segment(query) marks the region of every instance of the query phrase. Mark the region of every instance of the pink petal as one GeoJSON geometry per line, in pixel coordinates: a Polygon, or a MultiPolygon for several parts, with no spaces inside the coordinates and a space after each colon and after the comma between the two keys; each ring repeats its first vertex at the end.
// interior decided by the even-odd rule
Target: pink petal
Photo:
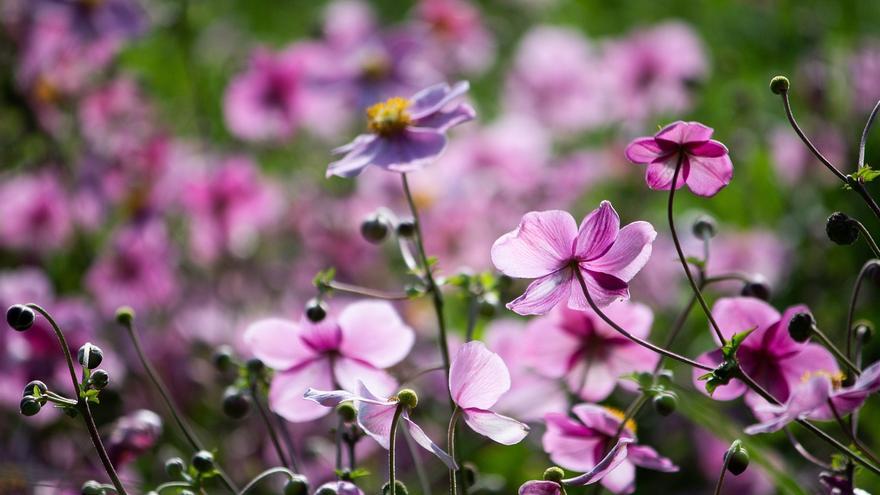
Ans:
{"type": "Polygon", "coordinates": [[[451,128],[466,122],[473,120],[476,116],[476,111],[472,106],[463,103],[450,110],[440,111],[431,114],[412,123],[413,128],[419,128],[432,129],[441,132],[445,132],[451,128]]]}
{"type": "Polygon", "coordinates": [[[418,425],[410,419],[407,413],[403,413],[402,418],[408,429],[411,436],[416,443],[439,458],[449,469],[458,469],[457,465],[450,455],[432,441],[418,425]]]}
{"type": "Polygon", "coordinates": [[[761,410],[762,416],[770,416],[764,422],[750,426],[745,429],[746,434],[768,433],[780,430],[790,422],[807,417],[810,413],[826,405],[831,393],[831,383],[829,377],[822,375],[817,375],[794,389],[788,401],[782,406],[766,406],[761,410]]]}
{"type": "Polygon", "coordinates": [[[629,494],[635,492],[635,466],[627,460],[623,461],[617,467],[605,475],[601,481],[602,486],[614,494],[629,494]]]}
{"type": "Polygon", "coordinates": [[[385,143],[375,135],[362,135],[349,145],[344,146],[335,150],[347,153],[344,157],[337,161],[330,163],[326,172],[326,177],[337,176],[347,178],[354,177],[360,174],[364,168],[373,163],[377,155],[383,151],[385,143]]]}
{"type": "Polygon", "coordinates": [[[520,315],[535,315],[546,314],[570,294],[572,285],[577,284],[570,269],[563,269],[534,280],[527,288],[523,294],[505,306],[520,315]]]}
{"type": "Polygon", "coordinates": [[[278,370],[287,369],[315,357],[315,352],[303,343],[300,339],[297,325],[292,321],[280,319],[266,319],[251,324],[245,331],[243,339],[253,354],[271,368],[278,370]]]}
{"type": "Polygon", "coordinates": [[[723,144],[715,140],[711,140],[706,142],[687,147],[687,153],[696,156],[714,158],[720,157],[728,154],[728,148],[723,144]]]}
{"type": "Polygon", "coordinates": [[[402,173],[406,173],[418,170],[435,161],[445,149],[447,145],[447,139],[445,135],[435,130],[421,129],[407,129],[401,135],[378,139],[383,143],[382,148],[374,157],[371,163],[391,171],[402,173]]]}
{"type": "MultiPolygon", "coordinates": [[[[572,412],[586,427],[597,431],[608,437],[614,437],[621,422],[620,418],[614,415],[607,409],[598,405],[585,403],[576,405],[572,408],[572,412]]],[[[624,434],[623,437],[632,436],[630,429],[628,427],[623,430],[624,434]]]]}
{"type": "MultiPolygon", "coordinates": [[[[669,190],[671,186],[679,155],[678,153],[665,155],[648,164],[646,171],[646,182],[649,188],[656,190],[669,190]]],[[[687,171],[683,164],[676,183],[676,189],[680,188],[685,184],[686,174],[687,171]]]]}
{"type": "Polygon", "coordinates": [[[463,410],[462,415],[465,422],[472,430],[485,436],[500,444],[507,445],[513,445],[519,442],[526,437],[529,431],[529,427],[525,424],[508,417],[500,415],[491,411],[475,408],[467,408],[463,410]]]}
{"type": "Polygon", "coordinates": [[[657,234],[651,224],[642,221],[638,221],[629,224],[621,229],[615,242],[606,253],[599,258],[580,265],[592,271],[609,274],[625,282],[629,282],[647,262],[652,252],[652,244],[657,234]]]}
{"type": "Polygon", "coordinates": [[[616,386],[618,377],[614,370],[603,361],[591,360],[587,363],[581,361],[574,367],[568,375],[567,381],[570,390],[584,400],[591,402],[598,402],[608,397],[616,386]]]}
{"type": "Polygon", "coordinates": [[[580,486],[589,485],[600,481],[609,473],[613,471],[622,463],[627,459],[629,444],[633,441],[627,438],[617,442],[613,448],[589,471],[577,477],[565,480],[565,484],[573,486],[580,486]]]}
{"type": "MultiPolygon", "coordinates": [[[[829,375],[835,375],[839,370],[838,364],[832,353],[820,344],[808,343],[798,353],[779,360],[778,365],[788,384],[790,389],[795,387],[803,383],[803,377],[816,372],[825,373],[829,375]]],[[[784,397],[780,400],[788,399],[784,397]]]]}
{"type": "MultiPolygon", "coordinates": [[[[616,322],[634,336],[645,339],[649,337],[654,318],[652,310],[645,304],[630,302],[620,302],[607,306],[603,311],[611,320],[616,322]]],[[[592,319],[595,323],[595,332],[600,335],[606,338],[622,338],[619,333],[602,320],[591,311],[592,319]]]]}
{"type": "Polygon", "coordinates": [[[272,380],[268,396],[270,406],[273,411],[292,422],[305,422],[319,418],[329,413],[330,409],[304,398],[305,392],[311,387],[326,390],[333,388],[331,369],[329,360],[321,358],[306,363],[292,369],[276,374],[272,380]]]}
{"type": "MultiPolygon", "coordinates": [[[[548,317],[535,318],[530,322],[523,337],[525,343],[523,347],[525,363],[533,368],[537,373],[550,378],[561,378],[570,371],[572,360],[580,344],[579,339],[561,327],[559,323],[548,317]]],[[[556,311],[564,310],[566,312],[577,313],[561,306],[556,311]]]]}
{"type": "Polygon", "coordinates": [[[686,122],[678,121],[666,126],[655,135],[655,139],[669,143],[682,144],[699,144],[710,140],[714,131],[713,129],[698,122],[686,122]]]}
{"type": "Polygon", "coordinates": [[[620,218],[609,201],[602,201],[599,207],[586,216],[582,223],[578,233],[575,248],[575,254],[578,260],[586,261],[595,259],[606,253],[618,237],[620,218]]]}
{"type": "Polygon", "coordinates": [[[304,394],[304,398],[315,402],[326,407],[334,407],[342,402],[355,400],[359,397],[358,395],[344,390],[326,391],[310,388],[308,388],[304,394]]]}
{"type": "Polygon", "coordinates": [[[384,448],[389,450],[390,442],[390,433],[394,415],[397,408],[398,404],[389,402],[386,404],[377,403],[381,400],[371,393],[370,389],[361,382],[359,388],[360,394],[365,397],[368,401],[359,401],[357,406],[358,410],[357,416],[358,420],[358,425],[384,448]]]}
{"type": "Polygon", "coordinates": [[[776,323],[754,332],[750,338],[754,337],[754,341],[750,343],[753,347],[759,345],[766,349],[772,349],[774,354],[778,356],[797,353],[804,347],[805,343],[799,343],[792,339],[788,331],[788,325],[793,316],[798,313],[803,312],[810,313],[809,307],[803,305],[798,305],[787,308],[780,318],[776,323]]]}
{"type": "MultiPolygon", "coordinates": [[[[625,300],[629,298],[628,286],[625,282],[610,275],[581,269],[585,284],[594,303],[601,308],[616,302],[625,300]]],[[[573,276],[570,285],[570,296],[568,302],[568,308],[583,311],[592,311],[585,296],[580,281],[573,276]]]]}
{"type": "Polygon", "coordinates": [[[338,323],[342,333],[340,352],[345,356],[366,362],[377,368],[391,367],[404,359],[411,349],[415,339],[414,332],[401,319],[391,304],[383,301],[362,301],[348,305],[338,317],[338,323]]]}
{"type": "Polygon", "coordinates": [[[778,311],[764,301],[755,298],[745,297],[720,298],[713,307],[712,312],[714,318],[718,324],[722,334],[727,340],[735,334],[752,329],[758,329],[744,341],[743,346],[750,347],[759,345],[762,340],[761,335],[765,328],[771,325],[780,319],[778,311]]]}
{"type": "Polygon", "coordinates": [[[345,357],[337,357],[334,361],[333,369],[335,378],[342,389],[349,390],[358,390],[361,382],[371,390],[383,396],[387,397],[393,395],[397,390],[397,381],[387,373],[366,363],[345,357]]]}
{"type": "Polygon", "coordinates": [[[472,341],[461,346],[451,364],[449,383],[450,392],[456,404],[462,408],[474,408],[487,409],[494,405],[498,400],[510,387],[510,376],[507,367],[502,359],[496,354],[488,350],[482,342],[472,341]]]}
{"type": "Polygon", "coordinates": [[[529,481],[523,484],[518,491],[518,495],[562,495],[562,491],[561,486],[557,483],[549,481],[545,481],[533,480],[534,481],[529,481]]]}
{"type": "Polygon", "coordinates": [[[652,162],[665,153],[652,137],[642,137],[634,140],[625,148],[625,157],[631,162],[637,164],[647,164],[652,162]]]}
{"type": "Polygon", "coordinates": [[[460,81],[450,88],[448,84],[442,83],[423,89],[410,98],[411,105],[409,111],[412,119],[417,120],[422,118],[441,109],[454,99],[464,94],[469,90],[469,83],[466,81],[460,81]]]}
{"type": "Polygon", "coordinates": [[[562,413],[550,413],[545,416],[546,431],[542,438],[542,444],[544,451],[548,453],[554,463],[564,468],[579,471],[590,471],[598,461],[595,457],[597,447],[605,441],[605,435],[587,427],[562,413]]]}
{"type": "Polygon", "coordinates": [[[730,183],[733,175],[733,165],[728,155],[724,155],[719,157],[703,157],[687,155],[686,159],[688,163],[688,173],[686,181],[691,191],[698,195],[706,197],[711,197],[730,183]]]}
{"type": "Polygon", "coordinates": [[[643,445],[630,445],[627,458],[637,466],[663,472],[676,472],[680,469],[670,459],[660,456],[653,448],[643,445]]]}
{"type": "Polygon", "coordinates": [[[539,278],[555,272],[565,265],[573,256],[573,243],[577,236],[577,226],[573,217],[565,211],[554,210],[550,211],[531,212],[524,215],[517,229],[501,236],[494,244],[491,250],[492,261],[498,270],[511,277],[524,278],[539,278]]]}

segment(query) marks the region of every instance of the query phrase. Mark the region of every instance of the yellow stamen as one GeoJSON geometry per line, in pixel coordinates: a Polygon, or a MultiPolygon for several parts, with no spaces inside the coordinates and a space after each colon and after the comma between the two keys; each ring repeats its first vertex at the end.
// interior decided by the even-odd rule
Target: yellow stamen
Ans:
{"type": "Polygon", "coordinates": [[[808,371],[803,374],[801,378],[802,382],[805,383],[815,376],[824,376],[830,379],[833,389],[837,390],[842,387],[843,383],[846,378],[846,376],[841,370],[833,373],[826,370],[817,370],[813,371],[808,371]]]}
{"type": "MultiPolygon", "coordinates": [[[[605,406],[603,406],[606,411],[619,420],[623,421],[626,415],[622,410],[616,408],[605,406]]],[[[628,418],[625,424],[626,428],[630,430],[633,434],[636,432],[637,426],[635,422],[632,418],[628,418]]]]}
{"type": "Polygon", "coordinates": [[[402,131],[410,124],[411,120],[410,116],[407,110],[411,103],[406,98],[394,97],[383,102],[377,103],[367,109],[368,123],[369,130],[377,134],[385,136],[396,134],[402,131]]]}

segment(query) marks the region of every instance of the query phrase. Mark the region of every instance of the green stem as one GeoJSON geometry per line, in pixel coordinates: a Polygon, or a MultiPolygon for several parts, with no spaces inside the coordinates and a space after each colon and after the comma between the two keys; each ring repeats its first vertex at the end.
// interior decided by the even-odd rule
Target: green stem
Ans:
{"type": "Polygon", "coordinates": [[[266,470],[259,474],[247,484],[244,487],[238,495],[244,495],[258,484],[259,482],[268,477],[278,473],[283,473],[287,475],[290,479],[294,479],[295,473],[288,469],[283,467],[277,467],[266,470]]]}
{"type": "Polygon", "coordinates": [[[854,219],[854,221],[858,227],[865,241],[871,249],[875,257],[880,258],[880,249],[870,233],[863,224],[859,221],[854,219]]]}
{"type": "Polygon", "coordinates": [[[724,456],[724,460],[719,477],[714,490],[714,495],[720,495],[724,480],[730,460],[730,458],[733,456],[731,455],[724,456]]]}
{"type": "MultiPolygon", "coordinates": [[[[457,462],[455,452],[455,430],[457,422],[461,414],[461,409],[456,406],[453,411],[450,420],[447,433],[447,440],[448,454],[453,458],[453,463],[457,465],[457,462]]],[[[458,493],[456,478],[457,474],[455,468],[450,468],[449,474],[450,482],[450,495],[457,495],[458,493]]]]}
{"type": "Polygon", "coordinates": [[[824,333],[819,328],[814,325],[812,329],[813,334],[817,336],[824,346],[830,350],[835,356],[841,362],[856,376],[861,375],[861,370],[854,364],[850,360],[841,350],[836,347],[824,333]]]}
{"type": "Polygon", "coordinates": [[[857,166],[859,170],[864,167],[865,161],[865,154],[867,137],[874,122],[880,108],[880,101],[878,101],[871,112],[864,128],[863,129],[860,139],[859,147],[858,164],[857,166]]]}
{"type": "Polygon", "coordinates": [[[161,494],[163,491],[175,488],[188,489],[194,488],[188,483],[186,482],[168,482],[158,486],[154,491],[157,493],[161,494]]]}
{"type": "Polygon", "coordinates": [[[269,415],[263,406],[259,396],[256,383],[253,383],[250,388],[251,396],[262,419],[281,463],[288,469],[292,469],[293,467],[288,459],[280,442],[279,437],[269,415]]]}
{"type": "Polygon", "coordinates": [[[396,451],[396,440],[398,424],[401,416],[406,406],[402,403],[398,403],[391,424],[389,438],[389,482],[389,495],[396,495],[396,461],[395,457],[396,451]]]}
{"type": "Polygon", "coordinates": [[[856,447],[873,462],[880,465],[880,460],[861,442],[857,435],[854,434],[845,422],[831,399],[830,398],[827,402],[839,426],[856,447]]]}
{"type": "Polygon", "coordinates": [[[852,343],[855,331],[854,326],[854,316],[858,299],[862,284],[869,270],[880,265],[880,261],[873,259],[866,262],[860,270],[856,279],[850,299],[847,315],[847,329],[846,350],[847,356],[851,359],[853,358],[852,347],[852,343]]]}
{"type": "Polygon", "coordinates": [[[324,285],[330,289],[351,294],[386,300],[406,300],[410,298],[406,293],[395,293],[344,283],[333,280],[324,285]]]}
{"type": "Polygon", "coordinates": [[[403,435],[405,440],[421,487],[423,495],[432,495],[431,484],[425,471],[424,466],[415,442],[406,429],[403,429],[403,435]]]}
{"type": "Polygon", "coordinates": [[[78,398],[77,406],[82,415],[93,444],[106,471],[119,495],[126,495],[127,493],[109,457],[103,444],[91,413],[88,401],[82,398],[79,382],[77,378],[72,356],[69,346],[60,328],[48,312],[38,305],[33,303],[26,305],[42,315],[51,325],[59,341],[68,366],[75,394],[78,398]]]}

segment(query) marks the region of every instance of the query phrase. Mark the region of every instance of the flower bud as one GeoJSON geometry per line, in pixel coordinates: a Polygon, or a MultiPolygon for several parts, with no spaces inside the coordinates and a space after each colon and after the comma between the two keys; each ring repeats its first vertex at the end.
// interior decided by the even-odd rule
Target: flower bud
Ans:
{"type": "Polygon", "coordinates": [[[668,416],[677,410],[678,399],[676,393],[669,391],[664,391],[656,394],[653,399],[652,402],[654,408],[657,413],[662,416],[668,416]]]}
{"type": "Polygon", "coordinates": [[[115,318],[117,322],[121,325],[125,326],[129,326],[133,323],[135,316],[134,309],[129,306],[123,306],[116,310],[115,318]]]}
{"type": "Polygon", "coordinates": [[[164,468],[168,476],[175,479],[180,479],[187,468],[184,460],[178,457],[168,459],[165,463],[164,468]]]}
{"type": "Polygon", "coordinates": [[[229,369],[233,361],[233,351],[231,347],[227,345],[222,345],[217,348],[212,358],[214,366],[218,371],[223,372],[229,369]]]}
{"type": "Polygon", "coordinates": [[[42,406],[39,402],[34,396],[30,395],[25,395],[20,402],[20,411],[22,415],[30,417],[36,415],[40,410],[42,406]]]}
{"type": "Polygon", "coordinates": [[[283,495],[307,495],[309,487],[307,479],[305,476],[297,474],[291,477],[285,484],[283,490],[283,495]]]}
{"type": "Polygon", "coordinates": [[[702,215],[697,218],[692,227],[692,232],[698,239],[705,240],[713,238],[717,232],[716,224],[713,218],[707,215],[702,215]]]}
{"type": "Polygon", "coordinates": [[[773,93],[778,95],[784,93],[788,91],[790,87],[790,81],[784,76],[776,76],[771,79],[770,84],[770,88],[773,93]]]}
{"type": "Polygon", "coordinates": [[[251,406],[251,399],[235,387],[228,387],[224,394],[222,405],[224,413],[231,418],[236,419],[240,419],[244,417],[250,412],[251,406]]]}
{"type": "Polygon", "coordinates": [[[214,457],[212,453],[203,450],[194,454],[191,460],[191,464],[198,472],[202,473],[211,472],[214,468],[214,457]]]}
{"type": "Polygon", "coordinates": [[[863,343],[870,341],[874,330],[872,325],[864,321],[860,321],[857,325],[855,329],[855,335],[858,340],[863,343]]]}
{"type": "Polygon", "coordinates": [[[263,361],[258,358],[249,358],[245,364],[246,368],[250,373],[259,375],[258,374],[262,373],[265,369],[265,365],[263,361]]]}
{"type": "Polygon", "coordinates": [[[403,389],[398,392],[397,396],[399,403],[405,405],[408,409],[412,409],[416,407],[418,403],[418,397],[415,391],[411,389],[403,389]]]}
{"type": "Polygon", "coordinates": [[[724,459],[727,464],[727,470],[731,473],[737,476],[743,473],[747,468],[749,464],[750,458],[748,453],[739,440],[735,440],[724,455],[724,459]]]}
{"type": "Polygon", "coordinates": [[[35,320],[35,312],[28,307],[23,305],[18,304],[9,307],[6,316],[8,325],[15,330],[22,332],[31,328],[35,320]]]}
{"type": "Polygon", "coordinates": [[[543,474],[543,480],[555,482],[559,483],[563,479],[565,475],[564,471],[561,468],[554,466],[546,469],[543,474]]]}
{"type": "Polygon", "coordinates": [[[415,223],[411,220],[405,220],[398,223],[396,230],[398,236],[404,238],[411,238],[415,236],[416,232],[416,228],[415,223]]]}
{"type": "Polygon", "coordinates": [[[101,390],[107,387],[109,383],[110,379],[108,372],[102,369],[97,369],[92,372],[91,377],[91,383],[96,389],[101,390]]]}
{"type": "Polygon", "coordinates": [[[377,214],[373,214],[366,218],[362,223],[360,227],[360,232],[364,239],[373,244],[379,244],[388,236],[388,226],[384,218],[377,214]]]}
{"type": "Polygon", "coordinates": [[[850,245],[856,242],[859,236],[859,228],[857,222],[842,212],[836,212],[828,217],[826,224],[826,233],[829,239],[833,242],[840,245],[850,245]]]}
{"type": "Polygon", "coordinates": [[[462,481],[467,488],[473,487],[476,483],[478,476],[479,472],[477,466],[470,462],[466,462],[468,463],[464,463],[461,469],[462,473],[462,481]]]}
{"type": "Polygon", "coordinates": [[[39,390],[40,394],[45,394],[48,392],[48,388],[44,382],[37,380],[33,380],[26,385],[23,392],[23,395],[33,395],[35,386],[39,390]]]}
{"type": "Polygon", "coordinates": [[[769,285],[765,280],[762,279],[758,280],[754,280],[746,283],[741,290],[741,296],[756,298],[765,301],[769,301],[771,292],[769,285]]]}
{"type": "Polygon", "coordinates": [[[336,406],[336,411],[339,416],[344,422],[351,423],[355,421],[357,416],[357,410],[351,402],[343,402],[336,406]]]}
{"type": "MultiPolygon", "coordinates": [[[[395,480],[395,495],[408,495],[408,490],[403,482],[399,480],[395,480]]],[[[391,492],[390,485],[387,481],[382,488],[382,495],[389,495],[391,492]]]]}
{"type": "Polygon", "coordinates": [[[813,331],[814,324],[814,320],[811,314],[804,312],[799,312],[794,315],[789,322],[788,327],[789,334],[794,341],[801,343],[806,342],[810,337],[813,331]]]}
{"type": "Polygon", "coordinates": [[[99,482],[93,480],[89,480],[84,483],[81,488],[81,495],[102,495],[104,492],[104,490],[99,482]]]}
{"type": "Polygon", "coordinates": [[[100,365],[103,359],[103,354],[100,348],[90,343],[85,343],[78,351],[77,358],[78,356],[78,362],[84,367],[88,369],[93,369],[100,365]],[[88,361],[86,362],[86,356],[88,353],[88,361]]]}
{"type": "Polygon", "coordinates": [[[306,306],[305,313],[308,320],[314,323],[319,323],[327,316],[327,306],[321,299],[314,298],[309,300],[306,306]]]}

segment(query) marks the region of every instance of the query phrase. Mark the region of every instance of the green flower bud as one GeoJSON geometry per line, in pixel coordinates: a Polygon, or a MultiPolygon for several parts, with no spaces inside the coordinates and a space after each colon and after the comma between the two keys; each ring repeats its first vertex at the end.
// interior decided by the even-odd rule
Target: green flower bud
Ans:
{"type": "Polygon", "coordinates": [[[747,468],[749,464],[750,458],[748,453],[739,440],[736,440],[727,451],[724,458],[725,462],[727,462],[727,470],[731,473],[737,476],[743,473],[747,468]]]}
{"type": "Polygon", "coordinates": [[[662,416],[668,416],[677,410],[678,399],[676,393],[669,391],[665,391],[656,394],[652,400],[653,406],[656,412],[662,416]]]}
{"type": "Polygon", "coordinates": [[[258,375],[264,371],[266,367],[263,361],[258,358],[251,358],[246,361],[245,365],[247,369],[251,374],[258,375]]]}
{"type": "Polygon", "coordinates": [[[409,409],[412,409],[416,407],[418,403],[418,397],[415,391],[411,389],[401,389],[397,395],[398,401],[409,409]]]}
{"type": "Polygon", "coordinates": [[[873,326],[869,323],[865,321],[861,321],[857,323],[855,330],[855,335],[858,340],[863,343],[869,342],[871,338],[874,331],[873,326]]]}
{"type": "Polygon", "coordinates": [[[383,217],[377,214],[373,214],[366,218],[362,223],[360,227],[360,232],[364,239],[373,244],[379,244],[387,237],[389,229],[387,224],[383,217]]]}
{"type": "Polygon", "coordinates": [[[22,415],[30,417],[36,415],[40,411],[42,406],[39,402],[34,396],[30,395],[25,395],[20,402],[20,411],[22,415]]]}
{"type": "Polygon", "coordinates": [[[462,477],[462,481],[467,488],[473,487],[476,483],[478,476],[479,472],[478,468],[472,462],[467,462],[463,464],[461,469],[462,477]]]}
{"type": "Polygon", "coordinates": [[[351,423],[355,421],[357,416],[357,410],[351,402],[343,402],[336,406],[336,411],[339,416],[344,422],[351,423]]]}
{"type": "MultiPolygon", "coordinates": [[[[395,495],[408,495],[408,490],[402,481],[398,480],[395,480],[395,495]]],[[[391,492],[390,488],[390,484],[386,482],[382,488],[382,495],[389,495],[391,492]]]]}
{"type": "Polygon", "coordinates": [[[105,388],[109,385],[110,378],[108,372],[102,369],[97,369],[92,372],[91,377],[91,382],[94,387],[99,390],[103,390],[105,388]]]}
{"type": "Polygon", "coordinates": [[[251,407],[251,399],[245,394],[235,387],[228,387],[224,394],[222,405],[224,413],[231,418],[236,419],[244,418],[250,411],[251,407]]]}
{"type": "Polygon", "coordinates": [[[99,482],[92,480],[84,482],[81,488],[81,495],[104,495],[104,490],[99,482]]]}
{"type": "Polygon", "coordinates": [[[776,76],[771,79],[770,84],[770,88],[773,93],[779,95],[787,92],[790,87],[790,83],[789,79],[783,76],[776,76]]]}
{"type": "Polygon", "coordinates": [[[563,470],[559,467],[553,466],[545,470],[543,474],[543,480],[555,482],[559,483],[564,478],[565,474],[563,470]]]}
{"type": "Polygon", "coordinates": [[[283,490],[283,495],[307,495],[309,487],[309,485],[306,477],[301,475],[295,475],[285,483],[283,490]]]}
{"type": "Polygon", "coordinates": [[[134,309],[129,306],[123,306],[116,310],[115,318],[117,322],[121,325],[126,326],[130,326],[133,322],[135,318],[135,314],[134,309]]]}
{"type": "Polygon", "coordinates": [[[165,471],[169,477],[176,479],[181,479],[183,474],[186,469],[186,465],[184,460],[178,457],[174,457],[167,460],[164,466],[165,471]]]}
{"type": "Polygon", "coordinates": [[[33,395],[35,386],[39,390],[40,394],[46,394],[48,391],[48,387],[44,382],[37,380],[33,380],[26,385],[23,392],[23,395],[33,395]]]}
{"type": "Polygon", "coordinates": [[[714,219],[707,215],[702,215],[697,218],[692,227],[692,232],[698,239],[705,240],[713,238],[717,232],[717,227],[714,219]]]}
{"type": "Polygon", "coordinates": [[[313,298],[306,305],[305,313],[310,322],[317,323],[321,322],[326,317],[328,309],[326,305],[321,299],[313,298]]]}
{"type": "Polygon", "coordinates": [[[415,236],[416,232],[416,227],[414,222],[410,220],[406,220],[404,221],[400,221],[396,228],[397,236],[404,238],[411,238],[415,236]]]}
{"type": "Polygon", "coordinates": [[[765,280],[753,280],[745,284],[741,290],[741,295],[747,297],[753,297],[765,301],[769,301],[771,293],[769,285],[765,280]]]}

